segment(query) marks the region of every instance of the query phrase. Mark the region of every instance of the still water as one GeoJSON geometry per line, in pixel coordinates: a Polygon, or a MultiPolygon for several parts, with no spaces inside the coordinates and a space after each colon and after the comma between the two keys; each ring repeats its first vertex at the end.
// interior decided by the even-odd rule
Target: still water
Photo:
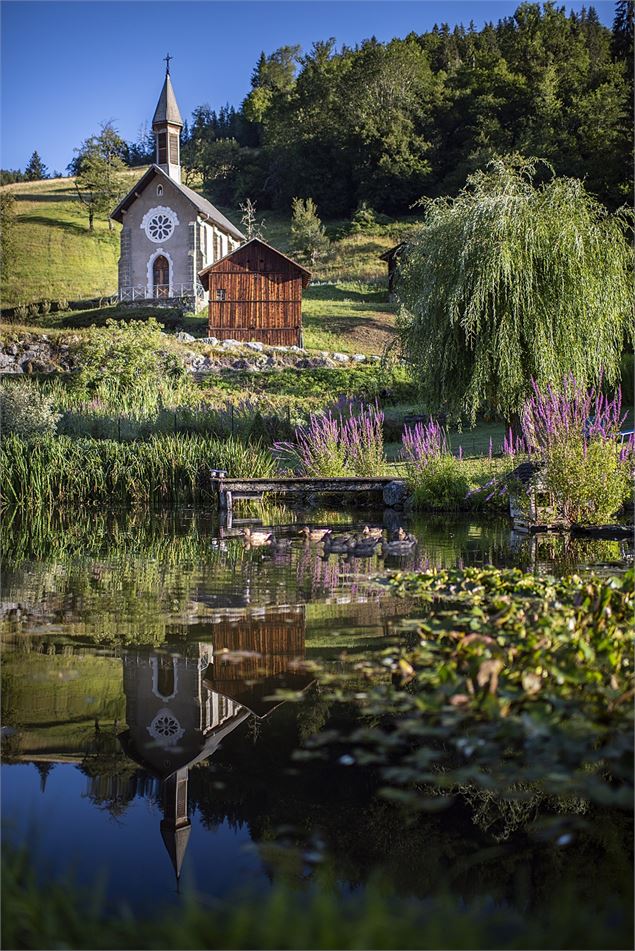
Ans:
{"type": "MultiPolygon", "coordinates": [[[[379,872],[405,895],[424,896],[442,878],[465,898],[476,895],[504,897],[518,869],[543,883],[559,872],[540,846],[526,838],[502,843],[460,807],[406,824],[396,807],[380,797],[373,772],[298,760],[294,753],[310,735],[332,726],[333,715],[320,690],[319,677],[306,660],[340,668],[351,655],[384,648],[417,609],[372,580],[382,569],[495,564],[558,572],[580,565],[611,571],[632,555],[620,542],[568,545],[561,539],[533,540],[515,536],[507,519],[428,518],[409,524],[419,543],[405,559],[326,557],[321,547],[298,536],[299,515],[283,511],[276,516],[276,536],[290,541],[272,550],[246,546],[237,527],[223,532],[208,512],[125,513],[90,511],[59,519],[6,520],[0,599],[2,634],[2,813],[5,842],[27,844],[42,876],[72,875],[78,883],[101,882],[108,901],[145,912],[158,911],[192,889],[204,897],[222,897],[238,889],[265,890],[292,865],[302,880],[328,859],[343,889],[355,889],[379,872]],[[280,691],[291,691],[301,702],[283,702],[280,691]]],[[[381,522],[383,515],[314,511],[310,522],[344,531],[381,522]]],[[[611,857],[597,854],[590,875],[605,876],[611,857]]]]}

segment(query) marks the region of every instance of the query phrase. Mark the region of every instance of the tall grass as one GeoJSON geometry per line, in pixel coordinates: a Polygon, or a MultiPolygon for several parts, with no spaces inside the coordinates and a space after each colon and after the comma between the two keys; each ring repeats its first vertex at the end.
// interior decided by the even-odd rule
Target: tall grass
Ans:
{"type": "Polygon", "coordinates": [[[0,443],[0,479],[4,503],[25,507],[36,505],[50,506],[65,503],[116,502],[120,503],[195,502],[210,496],[209,468],[224,468],[231,476],[260,477],[272,475],[275,467],[271,454],[260,443],[244,443],[236,439],[220,439],[193,435],[153,436],[146,441],[123,443],[110,440],[77,439],[61,436],[28,441],[10,435],[0,443]]]}

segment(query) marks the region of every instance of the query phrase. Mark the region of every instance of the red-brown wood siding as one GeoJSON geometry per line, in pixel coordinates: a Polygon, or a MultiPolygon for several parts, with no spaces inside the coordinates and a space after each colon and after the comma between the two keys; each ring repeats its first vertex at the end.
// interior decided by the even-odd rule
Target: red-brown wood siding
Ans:
{"type": "Polygon", "coordinates": [[[221,262],[208,273],[209,289],[209,334],[220,339],[256,340],[271,345],[300,345],[301,338],[302,272],[294,264],[267,248],[253,244],[239,249],[226,260],[221,262]]]}

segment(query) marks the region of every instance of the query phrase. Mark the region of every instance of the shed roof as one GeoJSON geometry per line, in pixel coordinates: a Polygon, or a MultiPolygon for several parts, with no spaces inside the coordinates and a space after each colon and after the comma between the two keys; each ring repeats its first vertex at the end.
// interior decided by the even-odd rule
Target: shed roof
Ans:
{"type": "Polygon", "coordinates": [[[167,72],[164,83],[154,114],[152,124],[153,128],[158,125],[169,123],[183,127],[183,123],[172,86],[169,72],[167,72]]]}
{"type": "Polygon", "coordinates": [[[173,184],[196,208],[198,212],[238,240],[244,240],[243,233],[213,205],[206,199],[199,195],[191,189],[168,176],[159,166],[153,164],[116,207],[110,217],[119,222],[123,222],[123,212],[127,210],[141,191],[146,188],[155,176],[159,176],[173,184]]]}
{"type": "Polygon", "coordinates": [[[380,255],[379,258],[380,260],[389,261],[394,257],[402,253],[406,246],[406,242],[404,241],[392,247],[380,255]]]}
{"type": "Polygon", "coordinates": [[[254,237],[239,247],[230,252],[215,262],[209,265],[199,272],[199,277],[204,288],[208,290],[208,275],[218,267],[223,262],[231,258],[238,253],[243,251],[251,245],[256,244],[264,247],[289,263],[300,271],[302,275],[302,284],[305,289],[308,285],[312,276],[310,271],[277,249],[260,238],[254,237]]]}

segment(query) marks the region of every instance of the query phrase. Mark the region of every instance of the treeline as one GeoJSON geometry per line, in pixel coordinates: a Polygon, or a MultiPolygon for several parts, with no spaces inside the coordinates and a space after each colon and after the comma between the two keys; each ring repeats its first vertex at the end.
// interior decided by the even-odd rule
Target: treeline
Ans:
{"type": "Polygon", "coordinates": [[[467,27],[435,26],[431,31],[384,43],[372,38],[353,48],[336,49],[334,39],[316,42],[308,54],[288,45],[260,58],[253,72],[250,91],[238,110],[228,107],[217,112],[201,105],[183,133],[182,162],[190,176],[202,177],[204,190],[219,204],[235,205],[249,196],[261,206],[288,209],[294,196],[314,198],[322,216],[349,215],[363,200],[384,213],[403,212],[422,195],[455,194],[470,173],[496,155],[516,152],[548,158],[558,173],[585,179],[588,189],[612,208],[629,199],[631,170],[633,3],[619,0],[612,30],[602,25],[593,7],[569,14],[554,4],[522,3],[513,15],[478,31],[472,23],[467,27]]]}

